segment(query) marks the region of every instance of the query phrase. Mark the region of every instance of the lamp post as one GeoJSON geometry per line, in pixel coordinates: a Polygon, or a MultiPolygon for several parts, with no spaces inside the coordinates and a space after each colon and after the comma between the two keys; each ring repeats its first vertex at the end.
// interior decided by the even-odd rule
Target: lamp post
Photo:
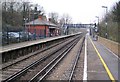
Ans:
{"type": "MultiPolygon", "coordinates": [[[[26,25],[28,18],[24,18],[24,34],[26,34],[28,30],[27,29],[26,25]]],[[[19,34],[19,42],[20,40],[20,32],[19,34]]],[[[24,39],[27,40],[27,37],[24,39]]]]}
{"type": "Polygon", "coordinates": [[[99,17],[98,16],[94,16],[98,19],[98,31],[101,36],[101,30],[99,26],[99,17]]]}
{"type": "MultiPolygon", "coordinates": [[[[107,26],[107,16],[106,17],[106,21],[105,19],[106,23],[105,21],[106,29],[105,37],[108,38],[107,26]]],[[[108,9],[108,7],[107,6],[103,6],[101,7],[106,9],[106,15],[107,15],[108,9]]]]}
{"type": "Polygon", "coordinates": [[[33,12],[33,21],[34,33],[34,40],[36,40],[36,33],[35,22],[34,23],[35,18],[34,18],[36,14],[37,13],[33,12]]]}

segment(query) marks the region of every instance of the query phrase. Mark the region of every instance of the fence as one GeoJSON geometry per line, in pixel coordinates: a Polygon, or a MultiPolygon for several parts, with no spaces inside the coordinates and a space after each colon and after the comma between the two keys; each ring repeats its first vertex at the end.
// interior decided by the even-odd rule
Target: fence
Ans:
{"type": "Polygon", "coordinates": [[[45,32],[44,30],[38,30],[33,32],[33,33],[25,31],[26,30],[18,31],[14,31],[4,30],[6,31],[2,31],[1,35],[2,33],[2,43],[3,47],[5,45],[16,43],[17,43],[21,42],[34,40],[44,38],[46,37],[45,32]]]}

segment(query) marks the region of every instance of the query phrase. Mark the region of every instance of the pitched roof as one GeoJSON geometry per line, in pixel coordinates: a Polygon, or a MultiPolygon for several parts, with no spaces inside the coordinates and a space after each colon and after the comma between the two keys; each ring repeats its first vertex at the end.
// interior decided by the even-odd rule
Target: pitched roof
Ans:
{"type": "Polygon", "coordinates": [[[27,25],[45,25],[50,26],[57,27],[57,25],[45,20],[40,20],[39,18],[35,20],[24,24],[27,25]]]}

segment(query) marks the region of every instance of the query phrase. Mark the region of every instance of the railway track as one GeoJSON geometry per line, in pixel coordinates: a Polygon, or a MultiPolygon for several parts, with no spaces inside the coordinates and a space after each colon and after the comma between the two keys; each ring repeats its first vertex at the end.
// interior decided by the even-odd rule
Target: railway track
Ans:
{"type": "Polygon", "coordinates": [[[77,64],[79,60],[82,49],[84,42],[85,38],[84,38],[81,44],[77,54],[73,64],[73,67],[70,74],[69,78],[69,82],[71,82],[73,80],[74,72],[76,68],[77,64]]]}
{"type": "MultiPolygon", "coordinates": [[[[61,80],[59,81],[63,80],[68,82],[69,80],[69,82],[73,81],[78,80],[76,77],[75,79],[76,75],[76,72],[79,73],[81,72],[79,71],[80,70],[84,69],[82,68],[83,69],[79,68],[79,69],[78,71],[78,65],[79,66],[81,64],[79,64],[82,59],[80,58],[83,56],[83,52],[84,38],[81,38],[81,39],[77,44],[68,54],[63,60],[63,61],[58,64],[60,65],[58,65],[48,74],[47,75],[43,80],[48,81],[53,80],[57,81],[61,80]]],[[[79,79],[79,80],[83,80],[81,79],[79,79]]],[[[79,77],[78,75],[77,77],[79,77]]],[[[41,79],[40,81],[42,81],[41,79]]]]}
{"type": "MultiPolygon", "coordinates": [[[[30,64],[30,65],[27,66],[26,68],[25,66],[22,67],[21,65],[19,67],[16,67],[16,68],[13,66],[15,69],[10,69],[7,72],[10,72],[10,70],[14,70],[15,71],[14,74],[4,79],[3,82],[12,82],[23,75],[24,73],[42,61],[46,60],[48,58],[51,56],[51,54],[53,54],[56,53],[57,51],[60,50],[63,46],[60,47],[60,48],[58,48],[58,50],[54,50],[55,51],[46,56],[44,56],[39,59],[38,59],[35,61],[34,62],[32,61],[33,63],[30,64]],[[17,73],[15,69],[19,69],[19,70],[17,70],[17,73]],[[24,67],[24,68],[23,67],[24,67]],[[22,68],[23,68],[23,69],[22,68]]],[[[72,42],[73,40],[68,41],[68,43],[66,42],[66,44],[64,46],[67,44],[69,44],[69,42],[72,42]]],[[[8,67],[5,67],[4,69],[8,68],[8,67]]],[[[25,65],[23,63],[20,64],[25,65]]],[[[61,44],[62,42],[58,43],[61,44]]],[[[43,50],[43,51],[46,51],[46,50],[43,50]]],[[[77,36],[76,38],[79,37],[77,36]]],[[[57,43],[56,45],[58,45],[57,43]]],[[[26,63],[28,63],[27,61],[26,63]]],[[[12,64],[11,67],[12,67],[12,64]]],[[[54,47],[55,45],[53,47],[54,47]]],[[[41,52],[43,52],[41,51],[41,52]]],[[[40,53],[40,52],[39,52],[40,53]]],[[[32,58],[33,59],[33,58],[32,58]]],[[[25,59],[26,60],[26,59],[25,59]]],[[[24,61],[25,62],[25,61],[24,61]]],[[[6,70],[5,70],[6,71],[6,70]]],[[[4,71],[3,72],[4,72],[4,71]]]]}
{"type": "Polygon", "coordinates": [[[33,76],[35,77],[31,78],[29,82],[39,82],[43,80],[44,80],[44,79],[48,74],[51,70],[52,72],[52,68],[53,70],[54,68],[58,63],[59,65],[60,60],[61,62],[62,60],[70,51],[77,43],[78,41],[78,39],[72,43],[69,47],[65,49],[60,53],[56,56],[58,57],[56,57],[49,63],[40,71],[35,75],[33,76]]]}

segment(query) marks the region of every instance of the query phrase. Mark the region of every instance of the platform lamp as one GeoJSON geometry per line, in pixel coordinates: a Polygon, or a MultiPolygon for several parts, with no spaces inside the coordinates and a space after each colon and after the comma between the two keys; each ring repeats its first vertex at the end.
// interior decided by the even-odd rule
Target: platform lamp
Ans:
{"type": "MultiPolygon", "coordinates": [[[[106,22],[105,20],[106,30],[105,37],[108,38],[107,26],[107,16],[106,17],[106,22]]],[[[107,6],[103,6],[101,7],[106,9],[106,15],[107,15],[108,9],[108,7],[107,6]]]]}

